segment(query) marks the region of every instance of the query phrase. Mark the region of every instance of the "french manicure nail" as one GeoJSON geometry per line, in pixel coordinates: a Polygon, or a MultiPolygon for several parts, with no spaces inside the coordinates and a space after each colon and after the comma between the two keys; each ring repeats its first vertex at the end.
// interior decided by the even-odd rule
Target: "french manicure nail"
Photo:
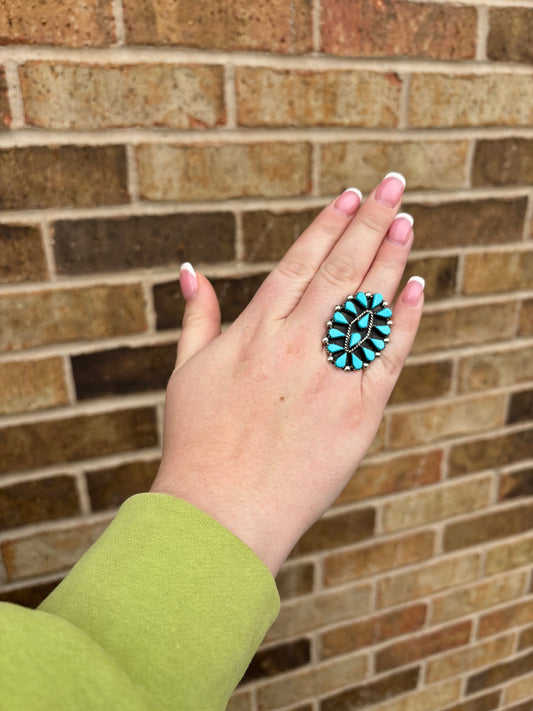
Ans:
{"type": "Polygon", "coordinates": [[[353,215],[360,204],[362,200],[362,194],[360,190],[356,188],[348,188],[338,197],[334,205],[335,208],[348,216],[353,215]]]}
{"type": "Polygon", "coordinates": [[[399,213],[394,220],[391,225],[388,232],[388,238],[390,241],[400,245],[404,245],[408,242],[414,222],[413,217],[407,213],[399,213]]]}
{"type": "Polygon", "coordinates": [[[425,280],[419,276],[412,276],[408,281],[404,293],[403,300],[410,305],[417,305],[423,293],[425,285],[425,280]]]}
{"type": "Polygon", "coordinates": [[[402,174],[394,172],[389,172],[383,179],[376,191],[375,199],[390,207],[394,207],[400,200],[406,186],[406,180],[402,174]]]}
{"type": "Polygon", "coordinates": [[[194,269],[189,262],[184,262],[180,268],[180,284],[184,299],[187,301],[196,296],[198,289],[198,280],[194,269]]]}

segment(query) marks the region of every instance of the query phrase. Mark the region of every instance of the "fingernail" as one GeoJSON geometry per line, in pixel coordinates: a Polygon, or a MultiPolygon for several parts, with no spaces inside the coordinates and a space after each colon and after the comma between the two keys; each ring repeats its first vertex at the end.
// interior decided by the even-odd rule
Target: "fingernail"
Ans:
{"type": "Polygon", "coordinates": [[[410,214],[406,213],[399,213],[390,226],[388,234],[388,239],[392,242],[401,245],[407,244],[411,233],[414,220],[410,214]]]}
{"type": "Polygon", "coordinates": [[[423,293],[425,285],[425,280],[419,276],[413,276],[409,279],[404,292],[403,299],[406,304],[413,305],[417,305],[423,293]]]}
{"type": "Polygon", "coordinates": [[[189,262],[184,262],[180,268],[180,284],[184,299],[187,301],[196,296],[198,289],[198,280],[194,269],[189,262]]]}
{"type": "Polygon", "coordinates": [[[390,207],[395,206],[401,198],[406,185],[406,181],[403,175],[399,173],[391,172],[386,175],[376,190],[375,199],[390,207]]]}
{"type": "Polygon", "coordinates": [[[362,200],[362,192],[356,188],[348,188],[338,197],[334,205],[335,208],[348,216],[353,215],[360,204],[362,200]]]}

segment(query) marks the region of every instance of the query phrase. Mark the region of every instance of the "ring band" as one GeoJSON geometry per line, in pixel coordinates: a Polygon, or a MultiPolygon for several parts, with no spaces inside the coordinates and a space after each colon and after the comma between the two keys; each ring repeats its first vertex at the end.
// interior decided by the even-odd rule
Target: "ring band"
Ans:
{"type": "Polygon", "coordinates": [[[366,368],[378,357],[389,341],[388,337],[391,331],[392,319],[392,311],[380,293],[359,292],[354,295],[349,295],[343,304],[335,307],[332,318],[327,323],[327,336],[322,340],[328,355],[328,360],[337,368],[347,371],[356,371],[366,368]]]}

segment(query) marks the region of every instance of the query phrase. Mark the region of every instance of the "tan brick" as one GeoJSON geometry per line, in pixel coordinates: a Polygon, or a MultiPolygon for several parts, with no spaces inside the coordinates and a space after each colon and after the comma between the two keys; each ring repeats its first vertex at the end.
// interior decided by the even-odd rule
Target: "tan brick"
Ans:
{"type": "Polygon", "coordinates": [[[533,62],[533,9],[529,7],[492,7],[489,12],[489,33],[487,39],[487,55],[489,59],[510,62],[533,62]]]}
{"type": "Polygon", "coordinates": [[[479,696],[478,696],[473,699],[456,704],[448,709],[446,711],[492,711],[498,707],[500,702],[500,691],[498,690],[479,696]]]}
{"type": "Polygon", "coordinates": [[[310,188],[310,148],[308,144],[272,142],[247,145],[239,144],[192,146],[162,145],[142,145],[137,150],[140,190],[142,198],[152,200],[216,200],[252,196],[275,197],[307,194],[310,188]]]}
{"type": "Polygon", "coordinates": [[[336,503],[343,504],[361,500],[371,497],[421,486],[439,481],[441,477],[442,457],[442,450],[432,450],[422,454],[399,456],[376,464],[366,463],[361,464],[337,499],[336,503]]]}
{"type": "Polygon", "coordinates": [[[179,129],[213,127],[225,121],[223,93],[223,69],[219,66],[177,66],[170,64],[121,65],[55,64],[44,62],[28,62],[19,69],[27,124],[50,129],[91,130],[105,128],[137,126],[142,127],[158,126],[179,129]]]}
{"type": "Polygon", "coordinates": [[[113,17],[112,0],[97,0],[81,3],[76,0],[63,0],[52,4],[38,0],[5,0],[0,18],[0,44],[33,44],[56,45],[73,47],[92,46],[108,46],[115,42],[114,21],[113,17]]]}
{"type": "Polygon", "coordinates": [[[279,261],[294,242],[303,232],[320,212],[320,207],[315,209],[293,212],[278,212],[262,210],[247,212],[243,213],[243,235],[245,254],[245,261],[250,262],[279,261]]]}
{"type": "Polygon", "coordinates": [[[389,576],[379,581],[377,587],[377,606],[381,608],[396,605],[444,589],[472,581],[478,578],[480,555],[472,553],[460,557],[446,558],[430,564],[417,567],[416,569],[389,576]]]}
{"type": "Polygon", "coordinates": [[[382,527],[385,532],[391,532],[415,527],[471,511],[485,508],[490,504],[492,476],[481,479],[468,480],[458,485],[445,486],[404,496],[398,496],[384,504],[382,515],[382,527]]]}
{"type": "Polygon", "coordinates": [[[533,626],[523,629],[520,633],[518,647],[519,651],[520,650],[526,649],[533,646],[533,626]]]}
{"type": "Polygon", "coordinates": [[[415,127],[495,126],[499,125],[510,126],[529,125],[533,119],[533,83],[529,75],[515,73],[487,75],[466,75],[432,74],[413,74],[410,87],[408,118],[409,125],[415,127]]]}
{"type": "Polygon", "coordinates": [[[9,128],[12,120],[10,104],[8,96],[8,90],[4,68],[0,66],[0,131],[9,128]]]}
{"type": "Polygon", "coordinates": [[[48,273],[43,246],[39,230],[31,226],[0,225],[0,283],[13,283],[43,280],[48,278],[48,273]]]}
{"type": "MultiPolygon", "coordinates": [[[[533,667],[533,652],[514,659],[494,665],[470,677],[467,681],[465,692],[467,694],[472,694],[484,689],[492,687],[505,682],[518,676],[521,676],[529,672],[533,667]]],[[[518,711],[528,711],[520,708],[518,711]]]]}
{"type": "Polygon", "coordinates": [[[459,392],[477,391],[485,389],[512,385],[529,380],[533,378],[533,361],[530,348],[514,348],[503,351],[465,357],[459,361],[458,388],[459,392]]]}
{"type": "Polygon", "coordinates": [[[533,298],[528,300],[525,300],[521,303],[519,320],[518,335],[523,336],[533,335],[533,298]]]}
{"type": "Polygon", "coordinates": [[[0,296],[0,320],[2,324],[0,335],[0,350],[18,350],[47,344],[78,340],[89,340],[145,331],[147,327],[143,293],[140,285],[118,285],[114,286],[97,286],[24,293],[18,292],[0,296]]]}
{"type": "Polygon", "coordinates": [[[310,528],[295,545],[290,556],[295,557],[315,552],[319,552],[356,543],[369,538],[374,534],[375,520],[375,508],[365,508],[334,515],[329,515],[320,519],[315,523],[310,528]]]}
{"type": "Polygon", "coordinates": [[[247,692],[243,693],[238,691],[232,695],[226,708],[226,711],[252,711],[252,698],[251,693],[247,692]]]}
{"type": "Polygon", "coordinates": [[[447,525],[445,529],[443,545],[445,550],[454,550],[494,539],[525,532],[533,525],[533,503],[526,505],[521,505],[511,509],[499,510],[447,525]]]}
{"type": "Polygon", "coordinates": [[[463,59],[474,58],[475,52],[477,22],[475,8],[459,7],[429,3],[416,3],[400,0],[384,3],[365,0],[323,0],[321,18],[322,51],[329,54],[348,56],[392,57],[411,56],[438,59],[463,59]]]}
{"type": "Polygon", "coordinates": [[[450,451],[449,456],[448,474],[452,477],[463,475],[467,473],[509,464],[529,459],[533,454],[533,439],[531,431],[524,430],[481,439],[453,446],[450,451]]]}
{"type": "MultiPolygon", "coordinates": [[[[452,298],[456,292],[457,273],[459,261],[457,256],[433,257],[416,257],[410,256],[407,266],[400,284],[399,289],[403,288],[412,274],[424,275],[425,283],[424,293],[426,301],[438,300],[446,298],[452,298]]],[[[421,247],[418,242],[418,237],[416,237],[417,249],[421,247]]],[[[415,228],[418,234],[418,226],[415,228]]]]}
{"type": "Polygon", "coordinates": [[[366,656],[354,656],[314,666],[310,670],[281,678],[257,689],[258,706],[261,710],[274,709],[282,705],[293,703],[327,693],[341,687],[358,682],[365,678],[368,670],[368,661],[366,656]]]}
{"type": "MultiPolygon", "coordinates": [[[[440,397],[449,393],[451,385],[452,367],[452,361],[437,361],[429,363],[407,365],[403,368],[402,372],[395,386],[389,401],[392,404],[440,397]]],[[[423,271],[413,270],[417,274],[424,273],[423,271]]]]}
{"type": "Polygon", "coordinates": [[[425,681],[428,685],[445,679],[463,674],[467,671],[474,670],[500,660],[512,654],[513,650],[513,635],[499,637],[484,643],[471,646],[465,649],[441,655],[437,658],[427,661],[425,681]]]}
{"type": "Polygon", "coordinates": [[[408,535],[402,538],[380,542],[353,550],[343,551],[327,556],[324,561],[324,585],[331,586],[351,580],[356,580],[383,571],[426,560],[432,556],[434,544],[434,532],[426,531],[419,533],[408,535]]]}
{"type": "Polygon", "coordinates": [[[329,624],[362,616],[369,614],[371,603],[371,588],[367,585],[355,585],[338,591],[329,591],[289,601],[281,606],[280,614],[266,636],[265,641],[270,642],[302,634],[329,624]]]}
{"type": "Polygon", "coordinates": [[[212,0],[208,3],[200,3],[193,0],[180,0],[170,3],[165,0],[124,0],[124,14],[128,44],[173,45],[206,49],[237,50],[256,50],[287,54],[297,54],[312,50],[312,21],[310,0],[296,0],[290,4],[280,0],[271,0],[267,3],[250,3],[245,0],[212,0]]]}
{"type": "Polygon", "coordinates": [[[474,253],[466,255],[462,291],[466,294],[477,294],[529,289],[533,288],[533,251],[514,250],[505,252],[474,253]]]}
{"type": "Polygon", "coordinates": [[[35,146],[0,150],[0,184],[2,188],[2,208],[9,210],[75,206],[76,207],[108,205],[129,202],[126,167],[126,154],[123,146],[60,146],[54,147],[35,146]]]}
{"type": "Polygon", "coordinates": [[[376,671],[380,672],[411,663],[440,652],[467,644],[470,637],[472,622],[469,620],[418,635],[412,636],[408,639],[393,643],[379,650],[376,654],[376,671]]]}
{"type": "Polygon", "coordinates": [[[419,604],[395,610],[363,620],[351,623],[327,631],[321,637],[321,657],[325,659],[334,656],[344,654],[350,651],[379,643],[385,640],[419,630],[424,624],[426,616],[426,605],[419,604]]]}
{"type": "Polygon", "coordinates": [[[533,622],[533,599],[518,602],[505,608],[489,612],[480,617],[477,634],[478,638],[495,635],[507,629],[533,622]]]}
{"type": "Polygon", "coordinates": [[[239,125],[251,127],[262,126],[319,126],[396,127],[399,116],[399,104],[402,82],[397,75],[355,71],[310,71],[280,70],[258,67],[242,67],[237,69],[235,82],[237,97],[237,120],[239,125]]]}
{"type": "Polygon", "coordinates": [[[456,307],[452,309],[424,314],[414,343],[413,352],[417,353],[460,346],[471,345],[505,339],[514,337],[516,304],[512,302],[485,305],[479,305],[460,308],[456,307]]]}
{"type": "Polygon", "coordinates": [[[519,185],[533,182],[533,140],[513,137],[499,140],[478,140],[476,144],[472,172],[472,182],[473,186],[492,185],[519,185]]]}
{"type": "Polygon", "coordinates": [[[436,711],[443,708],[459,698],[461,693],[461,684],[459,680],[456,680],[429,687],[405,696],[401,699],[390,701],[379,706],[379,711],[436,711]]]}
{"type": "Polygon", "coordinates": [[[432,599],[431,616],[432,624],[437,624],[487,608],[521,596],[523,592],[526,580],[526,573],[522,572],[510,575],[501,576],[495,579],[489,579],[468,587],[461,588],[432,599]]]}
{"type": "Polygon", "coordinates": [[[428,443],[447,437],[489,429],[504,424],[506,401],[506,395],[494,395],[481,398],[462,399],[412,410],[408,412],[391,413],[390,418],[389,446],[396,448],[428,443]]]}
{"type": "Polygon", "coordinates": [[[533,699],[533,673],[513,682],[505,687],[504,698],[506,705],[520,701],[533,699]]]}
{"type": "Polygon", "coordinates": [[[48,359],[17,362],[8,362],[0,363],[0,391],[2,395],[0,402],[0,414],[8,414],[49,408],[67,404],[69,400],[65,379],[65,373],[63,363],[60,358],[48,358],[48,359]]]}
{"type": "Polygon", "coordinates": [[[0,430],[0,473],[36,468],[56,463],[60,463],[101,456],[108,454],[156,446],[158,442],[157,426],[154,408],[142,408],[89,415],[80,415],[72,417],[10,426],[0,430]]]}
{"type": "Polygon", "coordinates": [[[440,249],[444,247],[458,247],[507,243],[514,243],[522,232],[527,208],[526,198],[498,199],[493,199],[460,201],[432,204],[409,204],[407,199],[405,205],[415,220],[415,241],[417,249],[440,249]]]}
{"type": "Polygon", "coordinates": [[[0,546],[9,581],[36,575],[43,575],[68,568],[74,564],[83,554],[99,537],[110,521],[106,521],[55,530],[46,531],[22,538],[4,541],[0,546]]]}
{"type": "Polygon", "coordinates": [[[356,183],[361,190],[370,191],[391,170],[395,168],[405,175],[409,189],[450,189],[462,187],[465,182],[465,170],[468,147],[468,141],[414,141],[396,142],[374,141],[349,142],[324,144],[321,148],[320,194],[335,194],[356,183]]]}

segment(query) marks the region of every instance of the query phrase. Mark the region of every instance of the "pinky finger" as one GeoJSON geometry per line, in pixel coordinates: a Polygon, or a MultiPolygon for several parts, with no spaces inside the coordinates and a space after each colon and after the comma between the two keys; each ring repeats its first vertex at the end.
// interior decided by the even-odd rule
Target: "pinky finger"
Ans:
{"type": "Polygon", "coordinates": [[[373,364],[364,375],[362,384],[366,396],[371,397],[374,402],[383,398],[382,406],[385,405],[399,376],[414,342],[421,319],[424,300],[424,289],[425,283],[423,278],[416,276],[410,278],[407,284],[396,301],[393,316],[393,325],[389,344],[382,353],[378,363],[373,364]]]}

